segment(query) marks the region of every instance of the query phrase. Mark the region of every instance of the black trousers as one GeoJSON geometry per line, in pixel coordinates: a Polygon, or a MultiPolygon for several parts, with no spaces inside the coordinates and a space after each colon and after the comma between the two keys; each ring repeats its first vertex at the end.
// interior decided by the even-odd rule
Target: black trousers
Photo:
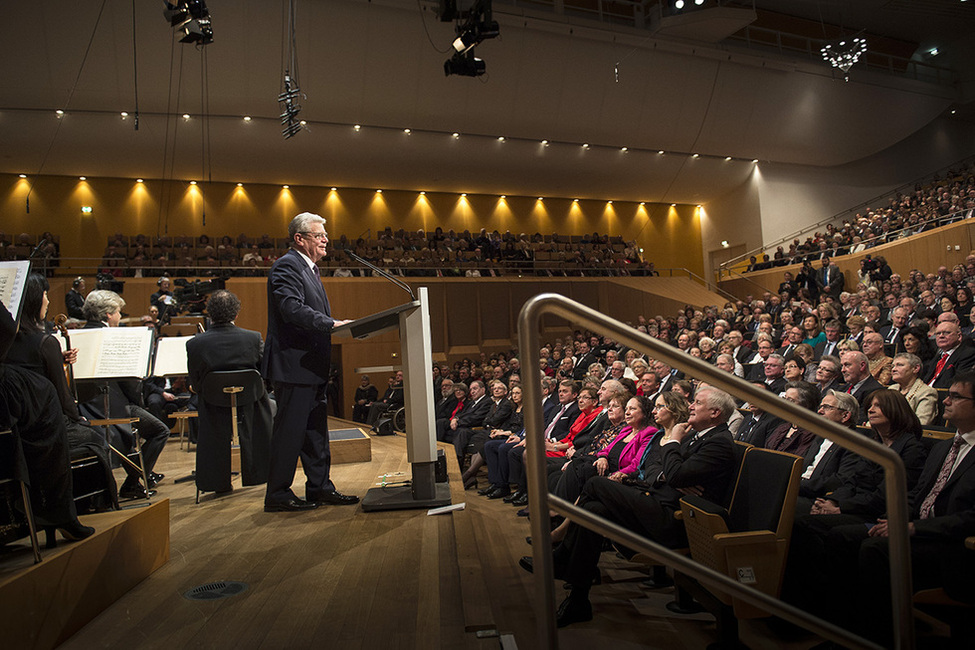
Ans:
{"type": "Polygon", "coordinates": [[[273,423],[268,482],[265,504],[280,503],[295,497],[291,489],[299,457],[306,477],[306,497],[312,497],[335,488],[329,477],[330,467],[330,455],[327,422],[326,384],[310,385],[276,382],[273,386],[278,409],[273,423]]]}

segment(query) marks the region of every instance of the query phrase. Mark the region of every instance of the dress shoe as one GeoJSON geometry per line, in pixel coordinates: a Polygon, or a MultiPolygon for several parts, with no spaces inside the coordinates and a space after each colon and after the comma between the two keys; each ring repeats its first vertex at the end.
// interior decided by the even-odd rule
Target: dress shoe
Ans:
{"type": "Polygon", "coordinates": [[[494,490],[487,495],[488,499],[494,500],[497,499],[502,499],[510,494],[510,489],[507,487],[499,487],[494,490]]]}
{"type": "Polygon", "coordinates": [[[477,494],[483,496],[487,496],[491,492],[496,489],[497,489],[495,485],[489,483],[485,488],[478,490],[477,494]]]}
{"type": "Polygon", "coordinates": [[[464,490],[472,490],[477,489],[477,480],[476,476],[471,478],[464,483],[464,490]]]}
{"type": "Polygon", "coordinates": [[[520,517],[528,517],[530,516],[530,512],[528,507],[524,507],[515,514],[520,517]]]}
{"type": "Polygon", "coordinates": [[[318,507],[318,503],[305,501],[295,497],[286,501],[269,503],[265,503],[264,508],[264,512],[297,512],[315,509],[318,507]]]}
{"type": "Polygon", "coordinates": [[[153,488],[165,478],[165,475],[161,473],[150,472],[148,475],[149,487],[153,488]]]}
{"type": "Polygon", "coordinates": [[[310,495],[306,501],[320,505],[353,505],[359,502],[359,497],[352,495],[344,495],[334,490],[310,495]]]}
{"type": "Polygon", "coordinates": [[[133,484],[124,484],[119,490],[119,497],[129,499],[145,499],[155,495],[156,491],[151,489],[147,491],[141,484],[135,483],[133,484]]]}
{"type": "Polygon", "coordinates": [[[523,507],[527,506],[529,502],[529,498],[527,493],[524,493],[516,499],[514,499],[510,502],[512,506],[519,507],[523,507]]]}
{"type": "Polygon", "coordinates": [[[560,605],[557,611],[556,617],[557,627],[561,628],[576,623],[590,621],[593,617],[591,602],[586,598],[568,596],[560,605]]]}
{"type": "Polygon", "coordinates": [[[520,489],[515,492],[505,497],[503,500],[506,503],[511,503],[516,500],[519,499],[527,493],[524,490],[520,489]]]}

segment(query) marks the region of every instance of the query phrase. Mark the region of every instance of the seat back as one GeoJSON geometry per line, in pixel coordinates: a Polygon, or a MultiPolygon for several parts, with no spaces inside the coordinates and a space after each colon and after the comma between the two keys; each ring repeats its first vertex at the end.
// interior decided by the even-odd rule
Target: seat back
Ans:
{"type": "Polygon", "coordinates": [[[730,507],[737,485],[746,452],[754,446],[746,442],[740,441],[734,441],[734,470],[732,474],[733,480],[729,481],[728,489],[720,505],[725,508],[730,507]]]}
{"type": "Polygon", "coordinates": [[[209,404],[220,407],[230,407],[232,403],[232,395],[236,395],[236,406],[240,407],[251,404],[264,397],[266,393],[263,378],[257,370],[248,369],[246,370],[220,371],[211,371],[204,376],[199,392],[202,399],[209,404]],[[223,390],[230,387],[241,388],[242,390],[232,394],[223,390]]]}
{"type": "Polygon", "coordinates": [[[780,537],[791,528],[803,458],[792,454],[754,447],[746,452],[739,471],[734,493],[728,511],[728,524],[730,532],[741,532],[763,530],[771,531],[780,537]],[[792,505],[784,507],[788,503],[792,505]]]}

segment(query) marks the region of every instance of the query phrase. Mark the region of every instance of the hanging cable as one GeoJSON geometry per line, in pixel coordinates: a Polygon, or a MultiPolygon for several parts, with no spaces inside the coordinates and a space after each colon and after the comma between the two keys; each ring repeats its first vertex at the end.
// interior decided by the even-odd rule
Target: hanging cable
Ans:
{"type": "Polygon", "coordinates": [[[29,213],[29,202],[30,196],[43,169],[57,139],[61,126],[63,122],[64,114],[69,107],[83,71],[95,37],[107,0],[103,0],[77,74],[74,82],[69,92],[68,97],[61,111],[63,111],[59,118],[58,123],[49,145],[35,174],[34,178],[30,179],[28,192],[26,198],[26,213],[29,213]]]}
{"type": "Polygon", "coordinates": [[[134,122],[134,130],[138,131],[140,118],[139,111],[138,78],[137,49],[136,15],[135,13],[136,9],[135,0],[132,0],[132,25],[133,47],[133,64],[134,86],[135,103],[134,122]]]}

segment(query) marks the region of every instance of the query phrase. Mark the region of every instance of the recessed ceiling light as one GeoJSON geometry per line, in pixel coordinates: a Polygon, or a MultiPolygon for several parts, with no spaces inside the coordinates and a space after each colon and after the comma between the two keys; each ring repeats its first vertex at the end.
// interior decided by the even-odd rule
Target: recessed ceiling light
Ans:
{"type": "Polygon", "coordinates": [[[358,132],[359,131],[361,130],[361,126],[359,124],[355,124],[353,127],[354,130],[358,132]]]}
{"type": "Polygon", "coordinates": [[[244,122],[249,122],[251,121],[251,117],[249,116],[244,116],[243,119],[244,122]]]}
{"type": "Polygon", "coordinates": [[[952,116],[953,115],[957,113],[956,109],[952,109],[951,112],[952,116]]]}
{"type": "Polygon", "coordinates": [[[407,128],[406,127],[403,131],[404,133],[408,135],[411,134],[411,129],[407,128]]]}
{"type": "Polygon", "coordinates": [[[506,198],[506,196],[504,195],[499,196],[500,200],[505,200],[506,198]]]}
{"type": "Polygon", "coordinates": [[[672,202],[671,207],[676,207],[676,205],[677,204],[673,203],[672,202]]]}
{"type": "Polygon", "coordinates": [[[544,146],[548,146],[549,145],[549,141],[546,139],[542,139],[544,140],[541,140],[540,144],[544,146]]]}
{"type": "Polygon", "coordinates": [[[454,132],[453,134],[452,132],[452,137],[456,139],[457,137],[458,139],[460,134],[458,132],[454,132]]]}
{"type": "Polygon", "coordinates": [[[86,176],[80,176],[79,179],[81,181],[87,181],[86,176]]]}
{"type": "Polygon", "coordinates": [[[55,111],[57,116],[60,117],[64,115],[64,111],[60,109],[58,109],[55,111]]]}
{"type": "Polygon", "coordinates": [[[608,200],[607,203],[609,205],[610,205],[614,202],[612,200],[608,200]]]}
{"type": "Polygon", "coordinates": [[[281,188],[286,189],[290,189],[290,186],[286,184],[281,186],[283,187],[281,188]]]}
{"type": "Polygon", "coordinates": [[[422,196],[425,196],[425,191],[421,191],[418,193],[422,196]]]}
{"type": "Polygon", "coordinates": [[[197,185],[197,181],[193,180],[191,182],[190,180],[190,185],[194,186],[197,185]]]}
{"type": "Polygon", "coordinates": [[[537,197],[537,201],[543,201],[543,197],[537,197]]]}
{"type": "Polygon", "coordinates": [[[128,112],[124,111],[123,110],[120,114],[121,117],[124,118],[128,117],[128,112]]]}
{"type": "Polygon", "coordinates": [[[645,205],[645,202],[641,202],[638,204],[642,207],[646,206],[645,205]]]}
{"type": "Polygon", "coordinates": [[[725,161],[731,161],[732,159],[732,157],[731,156],[727,156],[725,159],[725,161]]]}
{"type": "Polygon", "coordinates": [[[621,148],[621,152],[626,152],[628,151],[628,147],[625,147],[625,146],[621,148]]]}
{"type": "Polygon", "coordinates": [[[577,199],[573,199],[573,203],[578,203],[579,201],[579,199],[575,198],[577,199]]]}
{"type": "Polygon", "coordinates": [[[243,187],[243,183],[238,182],[236,185],[237,187],[241,188],[243,187]]]}
{"type": "Polygon", "coordinates": [[[331,187],[330,190],[334,192],[335,191],[337,191],[337,188],[335,187],[331,187]]]}
{"type": "Polygon", "coordinates": [[[692,158],[699,158],[699,154],[695,153],[692,156],[692,158]]]}
{"type": "Polygon", "coordinates": [[[500,142],[504,142],[505,141],[505,137],[504,136],[500,136],[496,139],[500,142]]]}
{"type": "Polygon", "coordinates": [[[587,149],[589,148],[589,144],[588,143],[585,143],[581,145],[583,149],[587,149]]]}
{"type": "Polygon", "coordinates": [[[144,180],[140,178],[139,178],[135,180],[137,181],[136,182],[140,184],[144,183],[144,180]]]}
{"type": "Polygon", "coordinates": [[[467,194],[466,193],[462,193],[461,196],[461,198],[466,198],[467,196],[467,194]]]}
{"type": "Polygon", "coordinates": [[[19,177],[23,179],[26,179],[27,177],[27,175],[25,174],[19,174],[19,177]]]}
{"type": "Polygon", "coordinates": [[[182,116],[184,120],[189,120],[191,116],[189,115],[191,114],[183,114],[182,116]]]}
{"type": "Polygon", "coordinates": [[[383,190],[381,189],[377,189],[376,192],[378,194],[382,194],[383,192],[383,190]]]}
{"type": "Polygon", "coordinates": [[[760,161],[758,159],[754,159],[751,161],[755,164],[756,164],[760,161]]]}
{"type": "Polygon", "coordinates": [[[305,126],[307,125],[307,121],[303,120],[301,120],[300,123],[301,126],[305,126]]]}

